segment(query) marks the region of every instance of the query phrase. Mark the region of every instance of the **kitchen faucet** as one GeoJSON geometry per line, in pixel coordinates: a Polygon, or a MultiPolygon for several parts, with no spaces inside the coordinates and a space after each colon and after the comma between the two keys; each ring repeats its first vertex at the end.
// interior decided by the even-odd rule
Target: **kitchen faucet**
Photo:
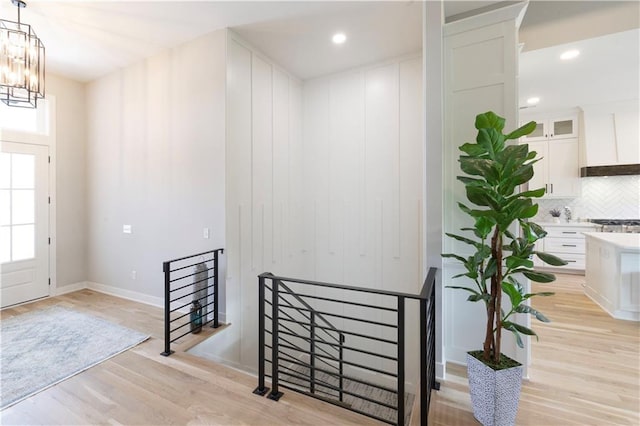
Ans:
{"type": "Polygon", "coordinates": [[[571,209],[567,206],[565,206],[564,209],[564,211],[567,223],[568,222],[570,222],[572,218],[572,213],[571,209]]]}

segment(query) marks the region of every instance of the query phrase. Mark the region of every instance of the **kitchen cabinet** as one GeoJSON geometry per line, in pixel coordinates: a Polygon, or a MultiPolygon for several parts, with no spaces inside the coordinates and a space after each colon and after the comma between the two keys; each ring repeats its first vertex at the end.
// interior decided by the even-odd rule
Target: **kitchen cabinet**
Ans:
{"type": "Polygon", "coordinates": [[[590,167],[640,163],[640,111],[638,99],[632,101],[616,102],[583,107],[584,133],[583,137],[584,145],[584,166],[590,167]]]}
{"type": "Polygon", "coordinates": [[[593,224],[585,223],[552,223],[541,224],[547,233],[545,238],[537,242],[536,250],[552,254],[568,262],[566,266],[554,267],[546,264],[536,257],[533,258],[535,267],[550,268],[561,270],[573,270],[584,271],[586,266],[585,232],[592,232],[596,229],[593,224]]]}
{"type": "Polygon", "coordinates": [[[527,119],[521,120],[521,125],[531,121],[536,121],[536,129],[530,134],[525,136],[520,140],[529,142],[536,141],[545,141],[554,139],[575,138],[578,136],[578,114],[571,114],[569,115],[561,115],[552,117],[538,116],[531,116],[527,119]]]}
{"type": "Polygon", "coordinates": [[[571,198],[580,196],[579,165],[579,142],[577,138],[570,138],[568,139],[560,139],[549,141],[528,142],[529,150],[537,152],[538,156],[542,158],[534,165],[534,176],[529,182],[528,189],[536,189],[544,187],[546,189],[545,198],[571,198]]]}

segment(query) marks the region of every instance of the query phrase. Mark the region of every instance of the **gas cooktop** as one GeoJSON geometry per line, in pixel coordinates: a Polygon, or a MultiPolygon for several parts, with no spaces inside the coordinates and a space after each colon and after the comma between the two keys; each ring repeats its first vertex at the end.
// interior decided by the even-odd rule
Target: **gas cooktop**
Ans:
{"type": "Polygon", "coordinates": [[[636,226],[640,226],[640,219],[590,219],[590,222],[595,223],[601,225],[617,225],[636,226]]]}

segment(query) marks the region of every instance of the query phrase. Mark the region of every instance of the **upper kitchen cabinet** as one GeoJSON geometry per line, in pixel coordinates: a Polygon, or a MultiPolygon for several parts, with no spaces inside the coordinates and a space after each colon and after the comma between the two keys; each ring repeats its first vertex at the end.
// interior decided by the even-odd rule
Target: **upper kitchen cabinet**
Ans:
{"type": "Polygon", "coordinates": [[[640,124],[638,100],[626,101],[587,106],[583,106],[584,130],[584,149],[583,166],[591,167],[596,166],[607,166],[627,164],[640,164],[640,124]]]}
{"type": "Polygon", "coordinates": [[[539,123],[536,129],[538,135],[521,138],[520,143],[528,143],[530,151],[535,151],[541,159],[534,165],[534,175],[529,184],[529,189],[545,188],[545,198],[574,198],[580,196],[580,162],[578,132],[578,114],[573,115],[559,115],[552,117],[541,118],[537,116],[524,116],[520,119],[522,124],[534,120],[539,123]]]}
{"type": "Polygon", "coordinates": [[[578,136],[578,114],[570,114],[572,115],[550,116],[531,116],[526,120],[522,119],[522,124],[523,124],[529,121],[536,121],[536,129],[530,134],[522,138],[523,141],[540,141],[556,139],[574,138],[578,136]]]}

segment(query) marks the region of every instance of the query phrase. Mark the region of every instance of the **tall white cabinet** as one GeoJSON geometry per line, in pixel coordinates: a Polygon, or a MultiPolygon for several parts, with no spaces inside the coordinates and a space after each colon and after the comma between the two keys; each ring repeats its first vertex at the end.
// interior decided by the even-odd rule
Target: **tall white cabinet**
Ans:
{"type": "Polygon", "coordinates": [[[578,112],[574,114],[541,116],[532,116],[522,115],[521,124],[533,121],[537,122],[536,130],[531,134],[522,138],[520,143],[527,143],[531,151],[535,151],[541,159],[534,166],[534,176],[529,183],[529,189],[545,188],[545,198],[572,198],[580,196],[580,157],[578,133],[578,112]]]}

